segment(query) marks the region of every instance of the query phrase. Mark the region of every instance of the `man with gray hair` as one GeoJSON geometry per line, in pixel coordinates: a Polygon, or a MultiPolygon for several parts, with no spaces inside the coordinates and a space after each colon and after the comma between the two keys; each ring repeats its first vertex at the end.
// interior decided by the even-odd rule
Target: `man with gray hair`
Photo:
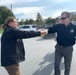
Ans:
{"type": "Polygon", "coordinates": [[[48,31],[45,31],[44,34],[56,33],[55,32],[57,33],[57,43],[55,47],[55,61],[54,65],[55,75],[60,75],[60,68],[61,58],[64,57],[64,62],[65,68],[64,75],[69,75],[70,74],[70,70],[72,58],[73,46],[75,43],[76,30],[76,26],[71,23],[70,14],[71,13],[64,11],[66,12],[62,12],[61,14],[61,18],[60,21],[61,19],[61,24],[54,25],[54,26],[49,28],[48,31]]]}

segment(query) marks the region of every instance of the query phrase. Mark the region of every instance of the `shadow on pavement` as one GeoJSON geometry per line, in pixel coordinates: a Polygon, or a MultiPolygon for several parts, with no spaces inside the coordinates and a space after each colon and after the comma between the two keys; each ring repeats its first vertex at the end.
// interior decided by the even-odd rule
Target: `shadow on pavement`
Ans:
{"type": "MultiPolygon", "coordinates": [[[[49,54],[51,53],[47,53],[45,57],[44,57],[42,62],[39,63],[40,67],[40,68],[33,73],[33,75],[52,75],[52,74],[54,67],[54,51],[53,53],[49,54]]],[[[64,69],[63,64],[62,62],[61,64],[61,70],[63,70],[64,69]]]]}
{"type": "Polygon", "coordinates": [[[40,68],[33,73],[33,75],[50,75],[51,74],[53,70],[54,60],[54,53],[50,53],[52,54],[48,53],[43,59],[43,60],[40,64],[39,62],[40,68]],[[46,65],[45,66],[46,63],[50,63],[46,65]]]}

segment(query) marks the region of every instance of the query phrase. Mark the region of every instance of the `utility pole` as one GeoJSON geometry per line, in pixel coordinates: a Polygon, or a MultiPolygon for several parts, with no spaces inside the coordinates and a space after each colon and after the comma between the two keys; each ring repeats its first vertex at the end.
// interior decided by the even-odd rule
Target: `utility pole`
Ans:
{"type": "Polygon", "coordinates": [[[11,13],[12,11],[12,2],[11,4],[11,13]]]}

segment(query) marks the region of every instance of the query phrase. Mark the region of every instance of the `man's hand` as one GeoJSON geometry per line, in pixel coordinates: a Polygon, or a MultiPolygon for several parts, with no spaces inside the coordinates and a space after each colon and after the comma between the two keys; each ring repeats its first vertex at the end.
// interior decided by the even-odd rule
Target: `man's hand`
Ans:
{"type": "Polygon", "coordinates": [[[44,35],[48,34],[48,30],[44,30],[40,31],[41,33],[42,34],[46,34],[44,35]]]}

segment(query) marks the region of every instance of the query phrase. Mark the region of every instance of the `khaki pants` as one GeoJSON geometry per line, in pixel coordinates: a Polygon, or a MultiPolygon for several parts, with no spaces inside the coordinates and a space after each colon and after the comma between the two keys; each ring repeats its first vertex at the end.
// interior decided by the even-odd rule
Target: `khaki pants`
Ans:
{"type": "Polygon", "coordinates": [[[21,75],[20,68],[19,69],[19,64],[15,64],[13,65],[4,67],[7,71],[9,75],[21,75]]]}

